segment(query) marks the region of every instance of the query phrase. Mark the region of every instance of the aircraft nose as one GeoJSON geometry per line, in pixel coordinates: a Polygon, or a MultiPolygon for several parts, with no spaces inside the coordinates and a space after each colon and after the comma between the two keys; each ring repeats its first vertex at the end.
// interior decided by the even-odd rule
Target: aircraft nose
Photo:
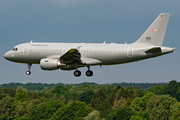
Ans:
{"type": "Polygon", "coordinates": [[[7,51],[4,55],[4,58],[7,59],[8,59],[8,56],[7,51]]]}
{"type": "Polygon", "coordinates": [[[9,51],[5,53],[4,56],[5,59],[9,60],[12,56],[9,51]]]}

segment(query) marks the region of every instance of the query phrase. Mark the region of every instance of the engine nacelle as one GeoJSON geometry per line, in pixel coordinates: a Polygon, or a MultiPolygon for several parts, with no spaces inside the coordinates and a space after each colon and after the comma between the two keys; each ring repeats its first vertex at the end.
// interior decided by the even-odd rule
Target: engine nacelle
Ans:
{"type": "Polygon", "coordinates": [[[53,59],[43,58],[45,59],[41,59],[40,63],[41,69],[46,70],[55,70],[61,68],[59,67],[64,67],[67,65],[62,63],[61,63],[59,59],[53,59]]]}

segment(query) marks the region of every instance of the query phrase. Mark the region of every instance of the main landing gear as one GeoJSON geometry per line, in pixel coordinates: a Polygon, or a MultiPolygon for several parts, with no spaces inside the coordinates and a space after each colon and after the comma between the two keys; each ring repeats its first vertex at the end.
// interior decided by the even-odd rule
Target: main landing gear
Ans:
{"type": "MultiPolygon", "coordinates": [[[[87,69],[86,74],[87,77],[91,77],[93,74],[92,70],[91,72],[89,65],[88,67],[88,71],[87,69]]],[[[74,70],[74,76],[78,77],[81,76],[81,71],[78,70],[78,68],[75,72],[74,70]]]]}
{"type": "Polygon", "coordinates": [[[26,71],[26,74],[29,75],[31,74],[30,68],[31,70],[32,63],[28,63],[28,71],[26,71]]]}
{"type": "Polygon", "coordinates": [[[87,77],[91,77],[93,74],[94,73],[90,70],[88,70],[87,72],[86,70],[86,75],[87,77]]]}
{"type": "Polygon", "coordinates": [[[93,74],[94,73],[90,70],[90,66],[86,66],[88,67],[88,71],[87,69],[86,74],[87,77],[91,77],[93,74]]]}
{"type": "Polygon", "coordinates": [[[81,71],[77,70],[75,71],[74,72],[74,76],[78,77],[81,76],[81,71]]]}

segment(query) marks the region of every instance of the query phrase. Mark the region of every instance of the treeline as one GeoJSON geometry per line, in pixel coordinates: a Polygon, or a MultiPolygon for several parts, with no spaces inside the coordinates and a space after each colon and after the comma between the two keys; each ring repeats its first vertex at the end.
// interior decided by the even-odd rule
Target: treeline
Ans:
{"type": "MultiPolygon", "coordinates": [[[[17,89],[17,87],[22,86],[20,87],[27,89],[25,90],[36,91],[40,91],[44,89],[45,88],[51,89],[52,88],[56,87],[58,85],[62,85],[66,86],[71,85],[78,87],[84,86],[83,85],[83,84],[87,83],[86,84],[90,86],[91,85],[92,85],[96,86],[101,85],[96,83],[90,82],[83,82],[85,83],[74,84],[67,84],[59,83],[55,84],[39,83],[29,83],[25,84],[19,83],[9,83],[0,85],[3,87],[1,88],[11,88],[11,87],[15,89],[17,89]]],[[[129,83],[123,82],[121,83],[111,83],[110,85],[117,86],[119,85],[123,87],[141,87],[143,89],[147,89],[154,86],[163,85],[168,83],[129,83]]],[[[108,85],[110,84],[102,84],[103,85],[108,85]]]]}
{"type": "MultiPolygon", "coordinates": [[[[80,86],[59,84],[51,88],[47,86],[41,91],[32,91],[28,90],[23,87],[19,86],[14,88],[12,87],[4,87],[0,86],[0,120],[41,120],[78,120],[176,120],[180,119],[180,82],[173,80],[166,84],[154,86],[147,89],[143,89],[140,87],[125,87],[118,85],[117,86],[108,84],[106,85],[96,85],[84,83],[80,86]]],[[[12,85],[14,83],[9,83],[12,85]]],[[[36,84],[40,85],[39,83],[36,84]]]]}

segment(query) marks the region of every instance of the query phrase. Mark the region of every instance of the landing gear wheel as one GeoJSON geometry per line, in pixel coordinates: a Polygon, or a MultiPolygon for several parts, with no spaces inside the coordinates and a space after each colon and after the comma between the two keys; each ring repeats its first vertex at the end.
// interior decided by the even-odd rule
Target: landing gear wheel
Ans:
{"type": "Polygon", "coordinates": [[[87,71],[86,72],[86,76],[91,77],[93,74],[94,73],[90,70],[89,70],[87,71]]]}
{"type": "Polygon", "coordinates": [[[81,76],[81,72],[77,70],[75,71],[74,72],[74,76],[78,77],[81,76]]]}
{"type": "Polygon", "coordinates": [[[26,71],[26,75],[30,75],[31,73],[30,68],[31,70],[32,63],[28,63],[28,71],[26,71]]]}
{"type": "Polygon", "coordinates": [[[29,75],[31,74],[31,71],[26,71],[26,74],[29,75]]]}

